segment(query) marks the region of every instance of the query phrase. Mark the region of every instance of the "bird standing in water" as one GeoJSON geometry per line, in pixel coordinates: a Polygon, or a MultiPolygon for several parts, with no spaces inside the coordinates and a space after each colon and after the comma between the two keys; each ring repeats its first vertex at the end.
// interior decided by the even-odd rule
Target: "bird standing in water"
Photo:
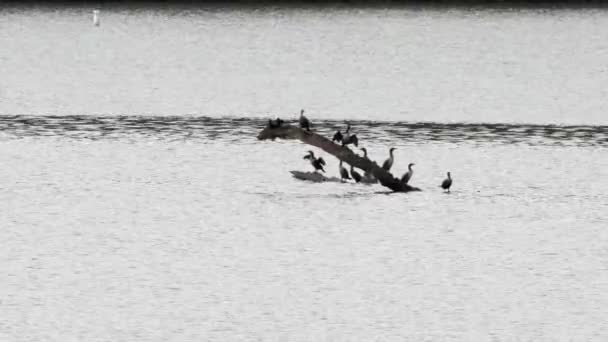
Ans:
{"type": "Polygon", "coordinates": [[[382,168],[387,171],[389,171],[393,164],[394,160],[393,151],[397,148],[391,147],[389,151],[389,158],[383,163],[382,168]]]}
{"type": "Polygon", "coordinates": [[[402,183],[407,184],[413,175],[414,172],[412,168],[415,164],[414,163],[410,163],[408,166],[408,171],[402,176],[401,181],[402,183]]]}
{"type": "Polygon", "coordinates": [[[309,120],[306,116],[303,115],[304,111],[302,108],[299,119],[299,124],[302,129],[307,129],[305,130],[310,131],[311,124],[309,120]]]}
{"type": "Polygon", "coordinates": [[[303,159],[309,159],[311,164],[315,169],[315,171],[320,170],[323,172],[325,172],[323,165],[326,165],[324,160],[320,157],[319,158],[315,158],[314,154],[312,151],[308,151],[309,154],[303,157],[303,159]]]}
{"type": "Polygon", "coordinates": [[[361,174],[360,174],[356,171],[355,171],[353,166],[351,164],[350,169],[350,173],[353,179],[354,179],[356,183],[358,183],[360,182],[362,178],[361,174]]]}
{"type": "Polygon", "coordinates": [[[441,187],[448,192],[450,192],[450,188],[452,184],[452,180],[450,172],[447,172],[447,178],[442,182],[441,187]]]}
{"type": "Polygon", "coordinates": [[[347,169],[342,166],[343,161],[340,161],[339,166],[340,174],[342,183],[346,179],[351,179],[347,170],[347,169]]]}

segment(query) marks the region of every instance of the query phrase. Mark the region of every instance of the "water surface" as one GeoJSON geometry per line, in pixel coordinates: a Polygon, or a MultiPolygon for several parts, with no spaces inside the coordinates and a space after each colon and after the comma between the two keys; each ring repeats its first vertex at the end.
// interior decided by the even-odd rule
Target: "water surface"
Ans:
{"type": "Polygon", "coordinates": [[[30,9],[3,9],[0,16],[0,114],[79,115],[85,114],[246,116],[291,115],[303,107],[326,119],[456,122],[587,124],[608,124],[608,106],[606,88],[608,81],[608,13],[604,10],[502,10],[372,9],[191,9],[185,10],[119,9],[101,7],[99,27],[92,24],[92,8],[30,9]]]}
{"type": "MultiPolygon", "coordinates": [[[[0,340],[13,341],[234,341],[602,341],[608,339],[608,234],[608,123],[605,91],[608,12],[595,10],[565,11],[363,10],[210,10],[206,11],[114,10],[102,7],[100,27],[92,26],[89,8],[50,10],[3,9],[0,13],[0,182],[0,233],[5,244],[0,259],[0,340]],[[378,185],[308,183],[291,178],[290,170],[311,170],[303,155],[311,148],[297,141],[257,141],[255,137],[270,115],[278,114],[290,122],[303,106],[320,134],[329,136],[348,119],[373,160],[383,162],[391,146],[397,147],[392,173],[400,176],[411,162],[417,163],[411,183],[424,191],[394,195],[378,185]],[[455,180],[450,195],[438,188],[448,170],[455,180]]],[[[338,160],[316,149],[326,159],[328,175],[338,175],[338,160]]]]}

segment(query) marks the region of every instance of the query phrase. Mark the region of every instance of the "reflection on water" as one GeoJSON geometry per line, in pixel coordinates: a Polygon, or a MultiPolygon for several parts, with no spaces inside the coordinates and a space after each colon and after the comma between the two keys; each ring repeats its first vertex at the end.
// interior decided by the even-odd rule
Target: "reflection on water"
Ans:
{"type": "MultiPolygon", "coordinates": [[[[237,141],[249,136],[254,136],[265,124],[266,120],[249,118],[214,118],[208,117],[160,116],[39,116],[18,115],[14,116],[0,116],[0,130],[6,138],[15,138],[31,136],[62,136],[80,139],[106,139],[148,136],[159,139],[219,139],[237,141]]],[[[487,142],[511,144],[516,143],[530,145],[601,146],[608,146],[608,126],[572,125],[493,124],[487,123],[451,123],[447,124],[422,122],[417,123],[367,121],[349,121],[358,136],[380,141],[399,140],[415,142],[433,141],[482,143],[487,142]]],[[[344,129],[345,123],[333,120],[315,121],[315,125],[322,134],[329,136],[337,129],[344,129]]]]}

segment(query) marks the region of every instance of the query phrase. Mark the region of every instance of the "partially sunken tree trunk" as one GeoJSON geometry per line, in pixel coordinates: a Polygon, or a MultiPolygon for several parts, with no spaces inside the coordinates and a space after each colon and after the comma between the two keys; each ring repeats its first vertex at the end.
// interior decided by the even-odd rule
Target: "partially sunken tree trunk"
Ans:
{"type": "Polygon", "coordinates": [[[366,158],[359,156],[347,147],[339,145],[324,137],[313,132],[307,131],[295,126],[289,125],[282,125],[284,126],[274,128],[268,127],[264,128],[258,135],[258,140],[265,140],[269,139],[273,140],[277,138],[286,139],[296,139],[308,144],[319,148],[341,160],[344,162],[371,174],[384,186],[396,192],[421,191],[419,189],[403,183],[387,171],[383,169],[376,163],[366,158]]]}

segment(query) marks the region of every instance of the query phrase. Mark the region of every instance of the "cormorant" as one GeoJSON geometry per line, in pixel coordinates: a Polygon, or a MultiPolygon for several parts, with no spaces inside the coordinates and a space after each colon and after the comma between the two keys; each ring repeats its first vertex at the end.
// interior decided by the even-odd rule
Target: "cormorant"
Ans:
{"type": "Polygon", "coordinates": [[[367,151],[366,148],[362,147],[361,149],[364,153],[364,154],[363,158],[368,159],[367,155],[367,151]]]}
{"type": "Polygon", "coordinates": [[[337,141],[339,142],[343,142],[345,137],[348,137],[348,133],[350,129],[350,126],[347,122],[347,128],[345,132],[345,135],[342,134],[340,130],[337,130],[332,139],[333,142],[337,141]]]}
{"type": "MultiPolygon", "coordinates": [[[[368,180],[375,180],[375,178],[372,173],[370,173],[367,171],[364,172],[364,177],[368,180]]],[[[369,160],[368,156],[366,155],[368,154],[366,148],[362,147],[361,149],[364,153],[363,158],[369,160]]]]}
{"type": "Polygon", "coordinates": [[[299,119],[299,123],[300,127],[307,130],[308,131],[310,131],[311,122],[303,115],[304,111],[302,108],[299,119]]]}
{"type": "Polygon", "coordinates": [[[314,153],[311,151],[307,151],[310,153],[302,158],[305,159],[309,159],[311,164],[315,169],[315,173],[318,170],[325,172],[323,165],[326,165],[324,160],[320,157],[319,158],[315,158],[314,153]]]}
{"type": "Polygon", "coordinates": [[[341,177],[341,181],[344,181],[344,179],[351,179],[347,170],[342,165],[343,162],[341,161],[340,160],[339,167],[341,177]]]}
{"type": "Polygon", "coordinates": [[[281,119],[277,117],[273,120],[269,119],[268,122],[268,127],[271,128],[277,128],[281,127],[284,121],[281,119]]]}
{"type": "Polygon", "coordinates": [[[447,178],[442,182],[441,187],[448,192],[450,192],[450,188],[452,184],[452,179],[450,173],[451,172],[447,172],[447,178]]]}
{"type": "Polygon", "coordinates": [[[342,141],[343,137],[342,133],[338,130],[334,135],[332,139],[333,142],[337,141],[340,142],[342,141]]]}
{"type": "Polygon", "coordinates": [[[354,170],[353,166],[351,164],[350,169],[350,173],[352,177],[355,181],[355,182],[359,183],[361,181],[362,177],[358,172],[354,170]]]}
{"type": "Polygon", "coordinates": [[[357,146],[358,148],[358,139],[356,135],[354,134],[353,134],[342,139],[342,145],[345,146],[349,144],[354,144],[356,148],[357,146]]]}
{"type": "Polygon", "coordinates": [[[391,147],[389,151],[389,158],[383,163],[382,168],[387,171],[389,171],[393,164],[394,160],[393,151],[397,148],[391,147]]]}
{"type": "Polygon", "coordinates": [[[356,135],[355,134],[351,135],[349,135],[350,128],[350,124],[347,124],[347,128],[343,137],[341,140],[342,142],[342,146],[345,146],[349,144],[354,144],[357,148],[358,146],[358,139],[356,135]]]}
{"type": "Polygon", "coordinates": [[[412,168],[415,164],[414,163],[410,163],[408,166],[408,171],[402,176],[401,181],[402,183],[407,184],[413,175],[414,172],[412,168]]]}

